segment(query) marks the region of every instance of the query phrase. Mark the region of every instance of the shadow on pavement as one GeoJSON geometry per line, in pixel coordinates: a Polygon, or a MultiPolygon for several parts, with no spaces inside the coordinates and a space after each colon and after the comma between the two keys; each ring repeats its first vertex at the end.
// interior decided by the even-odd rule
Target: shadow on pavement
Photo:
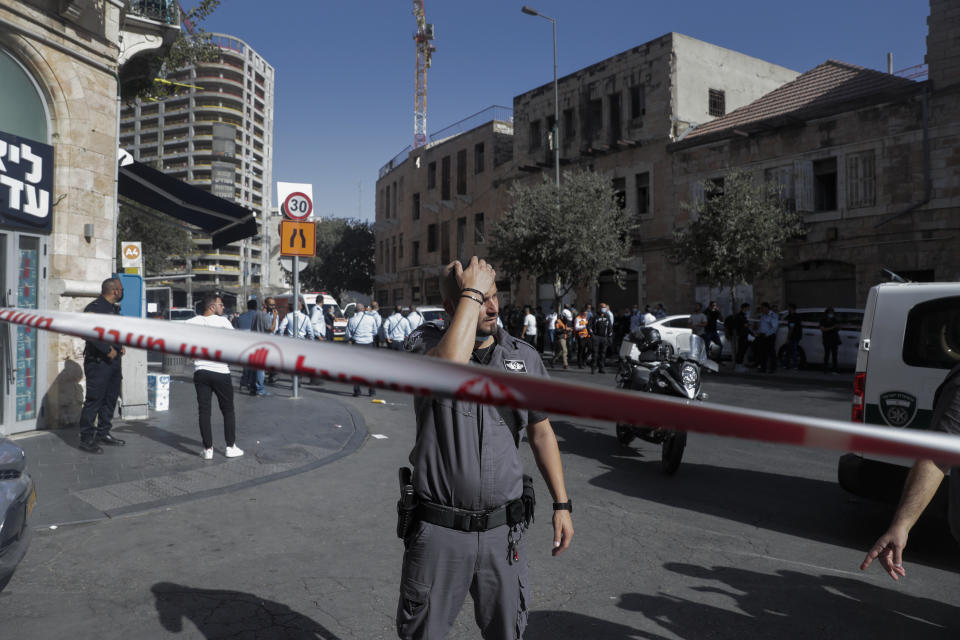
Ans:
{"type": "Polygon", "coordinates": [[[607,640],[634,640],[635,638],[666,639],[661,636],[645,634],[631,627],[582,614],[563,611],[532,611],[529,615],[527,628],[524,636],[525,640],[553,640],[562,639],[607,640]]]}
{"type": "MultiPolygon", "coordinates": [[[[665,476],[660,472],[659,449],[650,444],[645,455],[632,447],[625,447],[617,443],[612,426],[607,431],[562,421],[552,423],[561,439],[560,447],[563,453],[593,458],[606,467],[606,471],[590,479],[590,484],[615,493],[714,516],[796,536],[864,551],[885,531],[892,513],[892,506],[852,498],[835,482],[755,470],[683,462],[675,476],[665,476]]],[[[924,515],[912,532],[908,560],[960,573],[956,542],[950,537],[948,525],[940,518],[924,515]]],[[[858,565],[863,555],[853,554],[851,566],[858,565]]]]}
{"type": "MultiPolygon", "coordinates": [[[[724,596],[733,606],[721,607],[694,601],[671,594],[652,595],[633,593],[623,594],[618,606],[626,610],[639,612],[672,634],[684,639],[705,638],[823,638],[924,639],[955,638],[960,619],[960,609],[934,600],[912,596],[900,589],[881,587],[854,579],[827,575],[816,576],[786,570],[769,574],[722,566],[708,567],[677,563],[664,564],[667,570],[705,582],[690,588],[701,593],[724,596]]],[[[639,633],[636,637],[659,638],[639,633]]]]}
{"type": "Polygon", "coordinates": [[[249,593],[235,591],[199,589],[162,581],[151,586],[160,623],[169,632],[182,633],[184,619],[190,620],[206,639],[231,637],[242,638],[281,638],[295,640],[319,639],[328,640],[338,640],[337,636],[315,621],[281,603],[266,600],[249,593]]]}

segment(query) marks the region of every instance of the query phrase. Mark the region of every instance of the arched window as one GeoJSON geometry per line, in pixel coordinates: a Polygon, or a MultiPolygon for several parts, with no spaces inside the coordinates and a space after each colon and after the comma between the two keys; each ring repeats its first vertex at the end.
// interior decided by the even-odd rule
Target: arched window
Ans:
{"type": "Polygon", "coordinates": [[[45,102],[33,78],[19,62],[6,51],[0,48],[0,87],[4,87],[0,94],[0,131],[44,143],[49,143],[48,132],[48,116],[45,102]]]}

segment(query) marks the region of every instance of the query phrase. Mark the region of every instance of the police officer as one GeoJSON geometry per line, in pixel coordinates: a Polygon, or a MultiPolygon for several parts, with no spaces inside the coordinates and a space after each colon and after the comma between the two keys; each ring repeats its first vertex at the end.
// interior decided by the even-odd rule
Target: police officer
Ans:
{"type": "MultiPolygon", "coordinates": [[[[415,400],[417,436],[410,458],[413,468],[412,484],[418,501],[415,513],[418,519],[406,536],[397,621],[399,638],[445,638],[469,591],[474,602],[475,618],[485,640],[522,638],[531,594],[523,535],[525,526],[517,520],[515,507],[525,492],[519,448],[520,432],[525,428],[537,465],[553,498],[554,556],[567,549],[573,536],[572,509],[565,487],[557,440],[547,416],[539,412],[482,405],[469,401],[417,396],[415,400]]],[[[442,304],[453,320],[444,330],[429,322],[416,329],[406,341],[406,350],[460,363],[476,362],[480,365],[530,375],[547,376],[542,362],[534,347],[497,326],[498,306],[494,268],[474,256],[465,269],[458,260],[448,265],[441,279],[442,304]]]]}
{"type": "MultiPolygon", "coordinates": [[[[121,357],[125,352],[123,346],[102,341],[87,340],[84,351],[84,371],[86,379],[86,393],[80,417],[80,449],[92,453],[104,453],[99,444],[122,446],[126,442],[110,434],[112,419],[121,387],[121,357]]],[[[119,279],[109,278],[102,282],[101,295],[85,307],[84,313],[118,314],[120,309],[118,303],[123,297],[123,288],[119,279]]]]}

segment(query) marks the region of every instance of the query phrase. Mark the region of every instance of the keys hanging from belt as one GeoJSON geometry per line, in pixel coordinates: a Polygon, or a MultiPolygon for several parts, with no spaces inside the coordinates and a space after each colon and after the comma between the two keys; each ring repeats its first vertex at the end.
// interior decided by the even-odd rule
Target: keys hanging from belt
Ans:
{"type": "Polygon", "coordinates": [[[508,534],[508,561],[511,565],[515,562],[519,562],[519,555],[518,550],[519,544],[522,538],[522,530],[521,525],[518,524],[510,528],[508,534]]]}

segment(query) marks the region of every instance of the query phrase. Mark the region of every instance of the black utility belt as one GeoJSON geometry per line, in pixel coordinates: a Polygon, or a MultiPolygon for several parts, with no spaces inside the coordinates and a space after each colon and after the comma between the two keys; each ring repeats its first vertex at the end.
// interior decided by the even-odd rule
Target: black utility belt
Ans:
{"type": "Polygon", "coordinates": [[[420,502],[416,507],[416,515],[420,520],[440,526],[466,532],[483,532],[507,524],[511,526],[524,522],[525,509],[522,499],[516,499],[494,509],[478,511],[474,511],[445,506],[428,502],[420,502]]]}

